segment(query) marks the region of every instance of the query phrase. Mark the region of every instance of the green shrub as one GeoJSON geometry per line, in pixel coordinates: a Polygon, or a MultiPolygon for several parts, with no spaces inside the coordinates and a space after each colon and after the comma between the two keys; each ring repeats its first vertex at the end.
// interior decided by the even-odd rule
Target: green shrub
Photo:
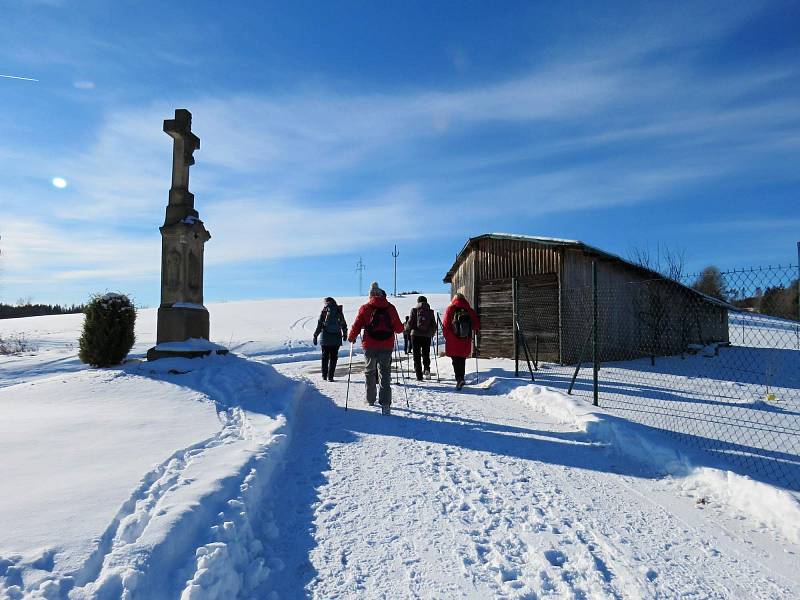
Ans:
{"type": "Polygon", "coordinates": [[[132,347],[135,341],[134,329],[136,316],[136,310],[129,298],[125,295],[112,293],[94,295],[84,309],[85,316],[82,335],[79,340],[79,357],[82,362],[99,367],[120,364],[132,347]]]}

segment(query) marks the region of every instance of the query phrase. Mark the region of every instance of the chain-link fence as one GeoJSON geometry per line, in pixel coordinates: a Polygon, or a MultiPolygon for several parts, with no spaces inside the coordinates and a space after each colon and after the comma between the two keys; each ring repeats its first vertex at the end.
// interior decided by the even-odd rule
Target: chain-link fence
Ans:
{"type": "Polygon", "coordinates": [[[553,311],[552,300],[543,295],[519,298],[515,311],[519,329],[520,366],[525,371],[525,345],[538,372],[535,377],[545,385],[560,387],[642,425],[672,432],[685,444],[711,452],[722,465],[763,480],[800,491],[800,327],[798,308],[798,270],[796,266],[719,272],[715,270],[688,276],[683,286],[669,279],[612,283],[600,280],[595,286],[559,290],[561,308],[557,322],[542,316],[553,311]],[[593,371],[596,364],[599,369],[596,384],[593,371]]]}

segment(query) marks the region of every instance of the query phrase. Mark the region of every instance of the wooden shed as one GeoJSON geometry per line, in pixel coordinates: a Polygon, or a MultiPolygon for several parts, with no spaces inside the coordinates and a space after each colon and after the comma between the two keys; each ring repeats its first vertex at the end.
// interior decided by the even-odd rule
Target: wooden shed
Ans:
{"type": "Polygon", "coordinates": [[[592,262],[597,264],[598,329],[600,360],[605,361],[634,359],[643,356],[679,354],[695,344],[728,343],[728,304],[624,259],[579,241],[511,234],[484,234],[468,240],[444,278],[451,286],[452,293],[463,293],[478,312],[483,327],[477,343],[483,357],[513,357],[515,344],[515,317],[529,346],[536,340],[541,360],[571,365],[585,357],[586,344],[592,321],[592,262]]]}

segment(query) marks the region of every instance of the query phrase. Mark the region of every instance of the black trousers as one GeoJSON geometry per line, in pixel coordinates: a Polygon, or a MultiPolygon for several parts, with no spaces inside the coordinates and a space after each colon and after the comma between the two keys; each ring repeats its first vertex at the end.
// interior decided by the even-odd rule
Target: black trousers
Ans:
{"type": "Polygon", "coordinates": [[[465,373],[466,357],[451,357],[453,367],[456,381],[464,381],[465,377],[465,373]]]}
{"type": "Polygon", "coordinates": [[[412,345],[414,366],[417,379],[422,379],[423,369],[430,370],[430,359],[431,337],[416,336],[412,336],[412,345]]]}
{"type": "Polygon", "coordinates": [[[409,347],[410,335],[404,333],[404,353],[407,354],[409,353],[409,347]]]}
{"type": "Polygon", "coordinates": [[[334,375],[338,357],[339,346],[334,346],[322,345],[322,375],[324,379],[332,378],[334,375]]]}

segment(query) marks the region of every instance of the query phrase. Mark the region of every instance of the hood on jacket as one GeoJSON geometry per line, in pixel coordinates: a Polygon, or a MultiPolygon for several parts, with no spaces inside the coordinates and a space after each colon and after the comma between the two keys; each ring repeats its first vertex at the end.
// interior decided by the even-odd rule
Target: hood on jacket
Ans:
{"type": "Polygon", "coordinates": [[[467,309],[471,308],[470,304],[466,298],[461,294],[459,294],[451,300],[451,305],[461,308],[467,309]]]}
{"type": "Polygon", "coordinates": [[[368,305],[378,308],[387,308],[390,304],[385,296],[371,296],[368,301],[368,305]]]}

